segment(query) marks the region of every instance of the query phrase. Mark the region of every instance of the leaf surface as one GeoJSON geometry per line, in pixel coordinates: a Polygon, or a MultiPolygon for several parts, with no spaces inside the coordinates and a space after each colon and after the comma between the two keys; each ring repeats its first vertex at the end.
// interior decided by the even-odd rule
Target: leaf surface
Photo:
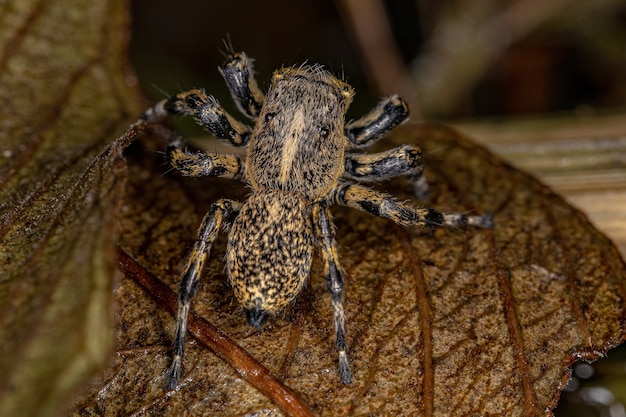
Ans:
{"type": "MultiPolygon", "coordinates": [[[[384,146],[417,143],[427,154],[427,174],[432,190],[428,205],[447,212],[494,213],[494,229],[439,229],[431,232],[401,228],[386,220],[341,207],[333,207],[340,253],[347,272],[345,303],[350,357],[356,380],[344,387],[337,377],[332,314],[319,258],[315,260],[308,288],[291,309],[271,320],[260,333],[246,325],[242,310],[233,299],[224,271],[225,233],[216,241],[192,306],[197,316],[215,325],[295,393],[294,401],[302,402],[302,416],[311,410],[320,415],[499,415],[526,416],[550,413],[569,375],[569,365],[579,358],[593,360],[624,339],[626,274],[622,260],[612,243],[592,227],[584,216],[530,176],[516,170],[447,127],[409,125],[399,129],[384,146]]],[[[173,308],[173,300],[152,289],[153,299],[132,279],[124,279],[116,290],[118,304],[117,358],[93,389],[77,402],[73,415],[241,415],[252,413],[279,415],[285,409],[272,390],[254,389],[248,365],[236,360],[230,366],[221,359],[224,346],[190,340],[184,364],[185,372],[179,389],[169,392],[164,389],[174,322],[167,310],[173,308]]],[[[155,149],[164,147],[157,138],[149,138],[129,151],[129,181],[122,209],[120,245],[122,268],[134,267],[140,276],[177,289],[178,276],[195,240],[195,231],[212,202],[222,197],[244,200],[250,191],[228,180],[183,178],[167,171],[155,149]]],[[[377,185],[402,199],[410,199],[405,181],[399,180],[377,185]]]]}
{"type": "Polygon", "coordinates": [[[122,195],[126,170],[121,151],[138,132],[131,132],[114,143],[110,143],[128,124],[130,108],[137,105],[137,97],[125,82],[126,63],[122,46],[125,42],[125,4],[121,1],[68,2],[20,1],[0,4],[0,186],[0,375],[0,416],[55,415],[71,393],[106,362],[110,353],[112,338],[112,279],[115,275],[114,236],[116,211],[122,195]]]}
{"type": "MultiPolygon", "coordinates": [[[[54,415],[70,393],[109,358],[111,333],[111,296],[117,301],[115,356],[110,366],[75,402],[71,415],[277,415],[283,412],[298,415],[541,415],[553,408],[569,372],[568,365],[578,358],[594,359],[624,339],[625,266],[611,243],[588,223],[585,217],[532,178],[513,169],[453,131],[442,127],[409,125],[399,130],[386,144],[417,143],[426,151],[432,196],[425,204],[443,210],[494,214],[494,230],[406,230],[382,219],[334,206],[339,247],[347,276],[346,310],[351,361],[355,376],[354,384],[345,387],[338,382],[331,309],[319,259],[315,261],[309,286],[293,307],[258,331],[249,328],[227,285],[224,269],[225,234],[216,243],[194,303],[196,317],[189,328],[198,340],[190,340],[181,388],[170,392],[163,388],[174,324],[170,314],[179,273],[193,245],[196,229],[211,203],[223,196],[244,200],[249,190],[230,181],[183,178],[168,172],[159,155],[165,143],[151,136],[129,149],[129,179],[121,151],[142,132],[134,128],[110,143],[142,109],[124,60],[127,12],[123,1],[54,2],[27,0],[0,4],[0,302],[0,415],[54,415]],[[117,254],[112,248],[118,230],[119,263],[127,276],[111,292],[117,254]]],[[[402,199],[411,199],[402,180],[378,185],[402,199]]]]}

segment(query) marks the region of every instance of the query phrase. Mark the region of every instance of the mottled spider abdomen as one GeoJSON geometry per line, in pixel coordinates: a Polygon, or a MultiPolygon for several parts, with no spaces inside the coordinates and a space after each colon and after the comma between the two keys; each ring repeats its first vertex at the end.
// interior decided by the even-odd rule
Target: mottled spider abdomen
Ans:
{"type": "Polygon", "coordinates": [[[301,291],[309,276],[314,242],[310,203],[296,193],[268,189],[255,193],[247,200],[233,224],[229,236],[226,256],[229,280],[237,300],[246,310],[248,323],[259,328],[263,325],[269,314],[276,314],[293,301],[301,291]]]}

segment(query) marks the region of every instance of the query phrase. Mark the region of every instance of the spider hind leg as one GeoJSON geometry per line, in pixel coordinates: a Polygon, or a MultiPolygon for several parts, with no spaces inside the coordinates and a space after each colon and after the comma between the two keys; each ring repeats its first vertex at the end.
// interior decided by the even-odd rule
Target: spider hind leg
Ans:
{"type": "Polygon", "coordinates": [[[209,212],[205,217],[199,230],[197,239],[191,254],[181,275],[182,279],[180,285],[176,318],[176,330],[173,351],[172,362],[167,375],[167,389],[174,389],[178,385],[182,372],[182,363],[184,356],[184,347],[187,328],[188,315],[190,310],[191,302],[196,290],[201,271],[208,256],[212,245],[222,224],[228,224],[239,210],[241,204],[235,201],[223,199],[213,204],[209,212]]]}
{"type": "Polygon", "coordinates": [[[322,200],[314,205],[313,210],[313,215],[315,227],[315,231],[321,243],[328,289],[331,295],[331,300],[333,311],[335,330],[335,342],[338,353],[338,365],[341,382],[345,384],[350,384],[352,380],[353,376],[349,366],[349,362],[347,354],[347,346],[345,332],[345,315],[343,302],[344,284],[344,280],[345,272],[340,264],[334,232],[334,227],[332,223],[332,217],[325,201],[322,200]]]}

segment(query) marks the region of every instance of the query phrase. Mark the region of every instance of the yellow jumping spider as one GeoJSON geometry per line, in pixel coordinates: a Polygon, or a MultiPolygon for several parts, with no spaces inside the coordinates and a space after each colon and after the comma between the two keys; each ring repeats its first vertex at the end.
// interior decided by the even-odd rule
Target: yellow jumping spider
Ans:
{"type": "Polygon", "coordinates": [[[447,214],[397,201],[391,196],[355,183],[349,180],[369,182],[403,176],[410,178],[418,196],[426,192],[421,151],[417,147],[408,145],[377,154],[360,154],[352,151],[370,146],[403,121],[409,115],[406,103],[396,95],[383,99],[370,113],[355,121],[345,122],[345,114],[354,94],[353,88],[317,65],[278,69],[274,74],[267,95],[262,93],[253,77],[252,60],[244,54],[231,52],[220,70],[240,111],[255,123],[252,128],[236,120],[224,110],[215,98],[198,89],[181,93],[158,103],[144,112],[141,119],[151,122],[161,121],[169,114],[190,115],[211,133],[232,145],[247,148],[247,157],[210,153],[192,153],[182,149],[177,141],[168,147],[166,153],[172,167],[185,176],[217,176],[241,180],[252,186],[252,194],[244,203],[223,199],[212,204],[200,227],[196,243],[183,272],[178,301],[177,324],[173,356],[167,383],[170,389],[177,386],[181,373],[188,312],[205,261],[220,228],[230,226],[226,258],[229,282],[239,303],[246,309],[247,324],[261,328],[269,315],[274,315],[296,299],[309,277],[314,246],[321,246],[327,284],[331,295],[341,382],[348,384],[352,378],[347,353],[343,299],[345,273],[340,263],[329,205],[335,203],[359,209],[409,227],[470,226],[491,227],[490,217],[447,214]]]}

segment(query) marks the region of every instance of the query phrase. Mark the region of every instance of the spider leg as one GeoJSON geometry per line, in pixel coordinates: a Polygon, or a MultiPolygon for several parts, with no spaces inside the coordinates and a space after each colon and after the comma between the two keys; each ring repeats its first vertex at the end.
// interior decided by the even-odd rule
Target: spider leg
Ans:
{"type": "Polygon", "coordinates": [[[181,275],[181,282],[179,291],[176,321],[176,330],[173,348],[172,362],[167,375],[167,389],[174,389],[178,384],[182,371],[182,362],[184,355],[184,347],[188,317],[191,301],[195,293],[200,275],[205,261],[209,254],[212,244],[217,237],[219,230],[223,223],[227,225],[231,223],[239,212],[241,204],[232,200],[222,199],[212,204],[200,227],[195,245],[187,263],[181,275]]]}
{"type": "Polygon", "coordinates": [[[314,221],[316,233],[322,244],[322,252],[325,265],[325,273],[327,281],[327,285],[331,295],[334,319],[336,347],[339,357],[339,372],[342,383],[349,384],[352,379],[352,374],[349,367],[347,352],[347,346],[345,338],[345,318],[343,302],[344,282],[343,277],[346,273],[340,263],[334,233],[334,227],[332,223],[332,217],[325,201],[320,201],[314,204],[312,213],[314,221]]]}
{"type": "Polygon", "coordinates": [[[254,77],[253,64],[253,59],[249,58],[244,52],[238,53],[230,53],[224,63],[218,68],[224,79],[239,110],[245,115],[252,120],[256,120],[261,110],[264,100],[264,96],[257,83],[254,77]]]}
{"type": "Polygon", "coordinates": [[[358,148],[369,146],[379,140],[408,117],[409,107],[404,100],[397,95],[393,95],[380,101],[378,105],[367,114],[359,119],[347,123],[345,127],[346,136],[351,145],[358,148]]]}
{"type": "Polygon", "coordinates": [[[227,178],[241,180],[245,179],[245,164],[238,156],[230,154],[207,153],[201,152],[192,152],[182,149],[175,145],[171,145],[166,148],[166,156],[169,163],[176,171],[185,176],[199,177],[202,176],[209,176],[227,178]]]}
{"type": "Polygon", "coordinates": [[[419,198],[425,198],[428,193],[428,184],[423,174],[424,162],[422,158],[422,154],[418,147],[409,145],[403,145],[403,146],[380,153],[370,154],[347,154],[345,158],[345,176],[358,181],[371,182],[389,179],[403,175],[407,176],[412,181],[414,194],[419,198]]]}
{"type": "Polygon", "coordinates": [[[193,116],[196,122],[218,138],[226,141],[233,146],[246,146],[250,137],[251,129],[250,127],[238,121],[228,113],[223,108],[215,98],[206,94],[204,90],[200,89],[194,89],[180,93],[168,99],[160,101],[150,108],[145,111],[140,118],[149,122],[157,122],[161,121],[169,114],[177,114],[193,116]]]}
{"type": "Polygon", "coordinates": [[[455,227],[462,227],[469,226],[489,228],[493,225],[491,216],[474,216],[457,213],[441,213],[434,209],[419,207],[403,202],[396,201],[392,196],[363,186],[349,183],[340,183],[331,193],[331,197],[334,202],[364,211],[377,216],[389,219],[402,226],[415,227],[427,227],[431,228],[444,226],[455,227]]]}

